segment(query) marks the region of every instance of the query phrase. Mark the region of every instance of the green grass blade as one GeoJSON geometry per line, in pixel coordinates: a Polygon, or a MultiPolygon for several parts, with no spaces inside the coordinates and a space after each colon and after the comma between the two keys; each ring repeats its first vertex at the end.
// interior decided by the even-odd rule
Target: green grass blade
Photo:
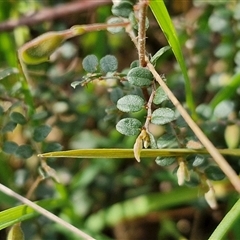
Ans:
{"type": "MultiPolygon", "coordinates": [[[[52,152],[40,154],[38,156],[42,158],[49,158],[53,157],[62,158],[118,158],[134,158],[134,154],[133,149],[78,149],[76,150],[72,150],[52,152]]],[[[192,154],[208,154],[207,150],[203,149],[196,149],[198,150],[190,149],[143,149],[141,152],[141,158],[152,158],[160,156],[164,157],[164,156],[168,157],[175,156],[184,156],[192,154]]],[[[219,152],[224,155],[239,156],[240,156],[240,149],[219,149],[219,152]]]]}
{"type": "Polygon", "coordinates": [[[195,111],[195,105],[192,93],[191,87],[190,80],[188,76],[187,69],[181,49],[180,43],[177,36],[176,31],[166,8],[163,0],[151,0],[149,5],[158,23],[167,39],[168,42],[171,47],[174,54],[179,64],[185,80],[185,84],[186,98],[187,105],[191,112],[193,117],[195,118],[197,117],[195,111]]]}
{"type": "MultiPolygon", "coordinates": [[[[20,222],[39,216],[40,214],[34,210],[32,208],[25,205],[19,205],[21,206],[14,207],[0,212],[0,230],[10,226],[16,223],[20,222]]],[[[38,205],[46,209],[47,210],[49,210],[57,208],[63,205],[64,203],[64,201],[57,199],[47,199],[49,200],[44,200],[37,202],[38,205]]]]}
{"type": "Polygon", "coordinates": [[[146,195],[140,196],[123,202],[117,203],[106,209],[101,210],[94,214],[89,217],[86,221],[86,225],[87,229],[94,231],[99,231],[106,227],[112,227],[120,222],[140,217],[145,216],[151,212],[158,211],[169,208],[174,207],[187,202],[192,201],[199,198],[198,194],[198,190],[196,187],[195,189],[191,188],[181,187],[182,188],[177,188],[170,192],[166,193],[153,193],[146,195]]]}
{"type": "Polygon", "coordinates": [[[226,86],[221,89],[214,97],[211,101],[209,105],[214,109],[220,102],[226,99],[229,99],[236,91],[236,90],[240,85],[240,74],[235,74],[230,81],[230,83],[226,86]]]}
{"type": "Polygon", "coordinates": [[[234,222],[240,218],[240,199],[239,199],[232,208],[226,215],[221,222],[217,227],[210,237],[209,240],[214,240],[219,239],[217,240],[226,239],[225,236],[226,234],[230,229],[233,226],[234,222]]]}

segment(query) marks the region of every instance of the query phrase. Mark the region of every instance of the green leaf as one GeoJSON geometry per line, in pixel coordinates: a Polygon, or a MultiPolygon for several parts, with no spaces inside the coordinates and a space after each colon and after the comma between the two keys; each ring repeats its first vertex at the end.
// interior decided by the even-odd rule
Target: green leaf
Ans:
{"type": "Polygon", "coordinates": [[[157,139],[157,144],[158,148],[162,149],[163,148],[172,148],[177,146],[176,136],[175,136],[171,134],[167,133],[163,135],[157,139]]]}
{"type": "Polygon", "coordinates": [[[10,117],[12,121],[22,125],[26,123],[27,121],[26,119],[21,113],[17,112],[12,112],[10,116],[10,117]]]}
{"type": "Polygon", "coordinates": [[[192,166],[195,167],[200,167],[205,165],[207,161],[206,162],[206,157],[202,155],[196,155],[193,162],[192,161],[192,166]]]}
{"type": "Polygon", "coordinates": [[[141,87],[148,86],[152,84],[153,76],[151,72],[147,69],[142,67],[134,67],[136,68],[132,68],[128,73],[127,78],[130,83],[135,86],[141,87]]]}
{"type": "Polygon", "coordinates": [[[19,72],[20,71],[16,68],[9,68],[11,67],[7,68],[1,71],[0,74],[0,80],[4,79],[5,78],[10,75],[14,74],[18,74],[19,72]]]}
{"type": "Polygon", "coordinates": [[[220,118],[228,118],[230,113],[232,113],[234,110],[235,105],[234,105],[233,101],[227,100],[223,100],[225,101],[220,102],[215,108],[213,113],[215,117],[220,118]]]}
{"type": "Polygon", "coordinates": [[[26,159],[32,156],[33,152],[33,151],[30,145],[21,145],[16,149],[15,154],[19,157],[25,159],[26,159]]]}
{"type": "MultiPolygon", "coordinates": [[[[226,235],[229,230],[233,228],[237,221],[239,221],[240,205],[240,199],[237,200],[237,201],[231,209],[229,212],[228,210],[228,212],[220,223],[209,238],[209,240],[224,239],[228,239],[228,237],[226,235]]],[[[239,228],[239,225],[238,226],[239,228]]]]}
{"type": "MultiPolygon", "coordinates": [[[[39,213],[32,209],[32,208],[25,205],[19,205],[21,206],[14,207],[0,212],[0,220],[1,218],[0,225],[0,230],[8,227],[16,223],[24,221],[35,217],[40,215],[39,213]]],[[[40,206],[48,210],[54,209],[59,207],[62,206],[63,206],[64,202],[63,200],[57,199],[47,199],[49,200],[44,200],[37,202],[39,206],[40,206]]]]}
{"type": "Polygon", "coordinates": [[[24,234],[23,232],[20,224],[14,224],[10,229],[8,233],[7,240],[24,240],[25,238],[24,239],[24,234]]]}
{"type": "Polygon", "coordinates": [[[46,147],[44,147],[44,152],[58,151],[62,150],[63,146],[62,148],[62,145],[56,142],[48,142],[46,145],[46,147]]]}
{"type": "MultiPolygon", "coordinates": [[[[139,19],[136,18],[136,14],[133,12],[131,12],[128,18],[129,18],[130,23],[133,29],[138,30],[139,26],[139,19]]],[[[146,16],[145,25],[145,31],[146,29],[146,32],[149,27],[149,20],[146,16]]]]}
{"type": "Polygon", "coordinates": [[[165,46],[163,47],[159,50],[151,57],[150,62],[154,65],[155,65],[157,61],[164,53],[170,49],[172,48],[169,46],[165,46]]]}
{"type": "Polygon", "coordinates": [[[19,50],[19,56],[22,61],[27,64],[39,64],[48,61],[50,56],[64,41],[73,36],[73,33],[68,30],[60,32],[48,32],[41,35],[29,42],[23,45],[19,50]]]}
{"type": "Polygon", "coordinates": [[[98,62],[98,58],[94,55],[92,54],[87,56],[83,59],[82,64],[83,68],[86,72],[93,73],[96,71],[99,63],[98,62]]]}
{"type": "Polygon", "coordinates": [[[197,106],[196,111],[202,118],[207,120],[208,119],[211,117],[212,113],[213,112],[211,107],[207,104],[199,104],[201,105],[197,106]]]}
{"type": "Polygon", "coordinates": [[[153,13],[167,40],[172,49],[175,56],[179,64],[185,80],[185,85],[186,99],[187,105],[190,110],[191,111],[194,118],[196,118],[195,113],[195,106],[194,99],[192,93],[191,87],[190,80],[188,76],[188,73],[184,58],[182,52],[180,42],[179,42],[177,34],[168,12],[166,8],[163,0],[157,0],[159,1],[151,0],[150,1],[149,5],[153,13]]]}
{"type": "Polygon", "coordinates": [[[124,118],[117,123],[116,128],[120,133],[128,136],[137,135],[139,134],[142,126],[142,123],[138,120],[134,118],[124,118]]]}
{"type": "Polygon", "coordinates": [[[15,152],[18,147],[18,144],[14,142],[10,141],[5,142],[3,143],[3,147],[2,148],[5,153],[12,154],[15,152]]]}
{"type": "Polygon", "coordinates": [[[175,120],[175,113],[172,109],[168,108],[161,108],[157,109],[152,113],[151,122],[154,124],[162,125],[170,122],[174,120],[175,120]]]}
{"type": "Polygon", "coordinates": [[[155,160],[156,164],[163,167],[169,166],[173,164],[175,161],[176,163],[176,158],[174,157],[157,157],[155,160]]]}
{"type": "Polygon", "coordinates": [[[100,61],[100,68],[102,72],[106,73],[111,72],[115,72],[117,70],[118,66],[118,62],[115,56],[111,55],[107,55],[103,57],[100,61]]]}
{"type": "Polygon", "coordinates": [[[130,65],[130,69],[134,68],[139,67],[139,60],[134,60],[130,65]]]}
{"type": "Polygon", "coordinates": [[[154,104],[161,104],[163,101],[168,100],[168,96],[167,95],[164,91],[161,86],[157,88],[155,95],[153,99],[154,104]]]}
{"type": "MultiPolygon", "coordinates": [[[[124,28],[122,27],[108,27],[107,29],[110,33],[115,34],[123,31],[124,28]]],[[[122,19],[118,17],[113,17],[107,20],[108,25],[109,24],[118,23],[123,23],[123,19],[122,19]]]]}
{"type": "Polygon", "coordinates": [[[120,111],[125,112],[136,112],[142,110],[144,106],[144,99],[137,95],[128,95],[119,99],[117,103],[117,107],[120,111]]]}
{"type": "Polygon", "coordinates": [[[115,89],[114,87],[110,93],[110,98],[113,103],[117,104],[117,102],[120,98],[124,96],[123,90],[119,87],[115,87],[115,89]]]}
{"type": "Polygon", "coordinates": [[[113,5],[112,9],[111,10],[113,14],[113,15],[121,17],[128,18],[128,17],[133,10],[133,4],[129,1],[119,1],[119,3],[113,5]]]}
{"type": "Polygon", "coordinates": [[[14,130],[17,125],[17,123],[12,121],[9,121],[2,129],[2,133],[11,132],[14,130]]]}
{"type": "Polygon", "coordinates": [[[215,166],[209,166],[209,167],[204,170],[206,171],[204,171],[208,179],[216,181],[221,180],[225,178],[225,174],[223,173],[219,167],[215,166]]]}
{"type": "Polygon", "coordinates": [[[51,130],[51,127],[47,125],[42,125],[34,129],[33,138],[36,142],[40,142],[44,140],[47,137],[51,130]]]}

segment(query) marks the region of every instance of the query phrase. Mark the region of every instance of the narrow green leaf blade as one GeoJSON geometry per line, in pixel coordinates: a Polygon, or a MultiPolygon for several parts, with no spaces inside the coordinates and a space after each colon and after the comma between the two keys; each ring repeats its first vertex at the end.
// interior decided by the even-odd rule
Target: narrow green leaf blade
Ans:
{"type": "MultiPolygon", "coordinates": [[[[14,207],[0,212],[0,220],[1,218],[0,225],[0,230],[10,226],[16,223],[24,221],[35,217],[39,215],[41,215],[40,214],[31,208],[25,205],[19,205],[21,206],[14,207]]],[[[64,202],[62,200],[56,199],[47,199],[49,200],[44,200],[37,202],[39,206],[40,206],[48,210],[52,209],[57,208],[63,205],[64,202]]]]}
{"type": "MultiPolygon", "coordinates": [[[[68,158],[108,158],[112,159],[125,158],[123,159],[129,158],[133,158],[134,156],[133,149],[105,148],[103,149],[80,149],[74,150],[60,151],[44,153],[38,155],[39,157],[48,158],[54,157],[63,158],[67,157],[68,158]]],[[[207,150],[203,149],[178,149],[174,148],[176,149],[142,149],[141,154],[141,158],[155,158],[159,156],[185,156],[191,154],[208,154],[207,150]]],[[[218,149],[221,154],[226,155],[236,156],[240,156],[240,149],[218,149]]]]}
{"type": "Polygon", "coordinates": [[[168,42],[171,47],[176,58],[179,64],[185,79],[186,99],[187,104],[189,109],[191,110],[193,117],[196,117],[195,110],[195,105],[194,100],[191,89],[190,80],[187,73],[187,69],[181,49],[181,47],[174,27],[168,12],[166,8],[163,0],[151,0],[149,5],[158,23],[167,39],[168,42]]]}

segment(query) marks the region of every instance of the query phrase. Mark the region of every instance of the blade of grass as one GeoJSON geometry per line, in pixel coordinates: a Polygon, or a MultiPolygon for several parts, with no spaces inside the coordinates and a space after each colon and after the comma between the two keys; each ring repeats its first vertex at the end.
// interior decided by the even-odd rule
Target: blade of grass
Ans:
{"type": "Polygon", "coordinates": [[[6,194],[7,195],[12,197],[27,205],[29,207],[33,209],[37,212],[41,214],[55,222],[59,224],[70,231],[83,239],[90,240],[94,240],[94,238],[93,238],[79,229],[69,223],[58,217],[52,213],[48,211],[44,208],[38,205],[24,197],[13,191],[9,188],[5,186],[0,183],[0,191],[6,194]]]}
{"type": "MultiPolygon", "coordinates": [[[[14,207],[0,212],[0,230],[10,226],[14,224],[39,216],[40,214],[30,207],[29,207],[25,205],[19,205],[21,206],[14,207]]],[[[59,199],[50,199],[46,200],[43,200],[35,203],[42,207],[48,210],[51,210],[62,206],[64,202],[65,201],[63,201],[59,199]]]]}
{"type": "Polygon", "coordinates": [[[192,93],[191,87],[190,80],[188,76],[187,69],[181,49],[180,43],[177,36],[176,31],[170,17],[166,8],[163,0],[151,0],[149,4],[150,7],[153,13],[167,40],[172,49],[173,52],[180,66],[183,75],[185,80],[186,101],[187,105],[191,112],[193,118],[196,120],[197,116],[195,110],[195,105],[192,93]]]}
{"type": "MultiPolygon", "coordinates": [[[[39,154],[38,156],[42,158],[49,158],[53,157],[62,158],[68,157],[66,158],[134,158],[134,153],[133,149],[76,149],[78,150],[59,151],[39,154]]],[[[164,156],[168,157],[173,156],[184,156],[192,154],[209,154],[207,150],[203,149],[193,150],[195,149],[143,149],[141,152],[141,158],[147,158],[147,157],[151,158],[153,157],[164,156]]],[[[224,155],[240,156],[240,149],[219,149],[219,152],[224,155]]]]}
{"type": "Polygon", "coordinates": [[[209,240],[214,240],[219,239],[217,240],[226,239],[225,236],[226,234],[233,225],[235,221],[239,219],[240,217],[240,199],[239,199],[232,208],[226,215],[214,231],[210,237],[209,240]]]}

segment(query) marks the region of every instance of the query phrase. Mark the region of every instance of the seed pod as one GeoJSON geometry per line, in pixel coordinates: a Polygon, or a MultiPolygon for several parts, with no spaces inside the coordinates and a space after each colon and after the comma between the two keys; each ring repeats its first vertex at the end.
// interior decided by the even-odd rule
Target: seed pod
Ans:
{"type": "Polygon", "coordinates": [[[206,191],[204,195],[205,199],[209,205],[212,209],[217,209],[217,205],[218,206],[216,198],[214,189],[210,181],[208,180],[206,180],[206,184],[207,184],[209,188],[207,192],[206,191]]]}
{"type": "Polygon", "coordinates": [[[13,225],[10,230],[7,237],[7,240],[23,240],[25,239],[24,236],[23,232],[19,223],[18,223],[14,225],[13,225]]]}
{"type": "Polygon", "coordinates": [[[19,50],[19,56],[23,61],[24,63],[33,65],[41,63],[48,61],[51,54],[66,40],[74,36],[74,33],[70,30],[65,30],[67,31],[55,32],[50,32],[43,34],[22,46],[19,50]]]}
{"type": "Polygon", "coordinates": [[[238,125],[234,124],[232,125],[228,125],[225,130],[224,134],[226,143],[228,147],[229,148],[231,149],[236,148],[238,147],[240,139],[240,129],[238,125]]]}

